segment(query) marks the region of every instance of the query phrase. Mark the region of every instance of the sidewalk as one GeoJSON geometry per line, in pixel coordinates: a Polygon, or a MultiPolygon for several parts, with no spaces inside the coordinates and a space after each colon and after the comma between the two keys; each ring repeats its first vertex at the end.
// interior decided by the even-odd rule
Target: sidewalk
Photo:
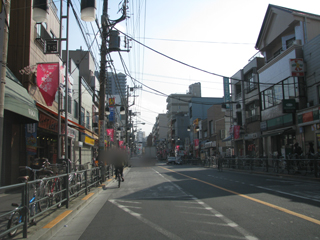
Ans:
{"type": "MultiPolygon", "coordinates": [[[[90,192],[89,191],[87,196],[83,193],[77,197],[70,200],[69,204],[69,208],[67,208],[63,204],[61,208],[50,211],[46,214],[37,218],[37,225],[33,226],[29,226],[27,232],[27,239],[40,240],[45,240],[51,237],[63,226],[78,213],[78,211],[82,209],[92,202],[99,193],[101,191],[109,184],[114,180],[111,178],[106,181],[98,187],[92,188],[90,192]]],[[[12,238],[4,237],[0,239],[23,239],[22,226],[18,231],[17,235],[12,238]]]]}

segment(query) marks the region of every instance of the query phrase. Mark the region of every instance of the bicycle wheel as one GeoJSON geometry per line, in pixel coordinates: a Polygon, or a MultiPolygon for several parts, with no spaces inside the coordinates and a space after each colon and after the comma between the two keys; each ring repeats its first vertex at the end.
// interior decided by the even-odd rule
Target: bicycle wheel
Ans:
{"type": "Polygon", "coordinates": [[[62,204],[61,201],[62,199],[61,184],[59,179],[57,179],[55,186],[55,201],[57,205],[58,203],[57,208],[60,208],[62,204]]]}
{"type": "Polygon", "coordinates": [[[44,182],[40,183],[40,186],[38,190],[37,191],[37,199],[41,200],[38,203],[38,209],[40,212],[45,210],[49,207],[50,203],[49,197],[50,191],[50,181],[48,182],[44,182]]]}
{"type": "Polygon", "coordinates": [[[74,179],[73,178],[70,182],[69,180],[69,191],[70,195],[73,195],[75,193],[75,189],[73,188],[75,188],[75,184],[76,184],[74,179]]]}
{"type": "Polygon", "coordinates": [[[79,194],[80,189],[81,191],[81,186],[82,176],[79,174],[77,174],[76,186],[76,190],[79,194]]]}
{"type": "MultiPolygon", "coordinates": [[[[7,225],[7,229],[13,228],[14,227],[19,224],[21,216],[19,211],[15,212],[9,220],[7,225]]],[[[18,230],[18,228],[16,228],[14,229],[8,233],[8,235],[10,238],[16,235],[16,234],[18,230]]]]}

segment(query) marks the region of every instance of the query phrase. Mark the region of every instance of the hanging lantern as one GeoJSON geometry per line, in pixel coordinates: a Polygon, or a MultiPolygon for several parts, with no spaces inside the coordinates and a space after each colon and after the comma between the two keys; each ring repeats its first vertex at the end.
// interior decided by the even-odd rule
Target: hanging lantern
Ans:
{"type": "Polygon", "coordinates": [[[91,22],[95,20],[96,2],[95,0],[81,0],[81,18],[82,20],[87,22],[91,22]]]}
{"type": "Polygon", "coordinates": [[[47,11],[48,9],[47,0],[33,0],[33,20],[37,22],[45,22],[47,19],[47,11]]]}

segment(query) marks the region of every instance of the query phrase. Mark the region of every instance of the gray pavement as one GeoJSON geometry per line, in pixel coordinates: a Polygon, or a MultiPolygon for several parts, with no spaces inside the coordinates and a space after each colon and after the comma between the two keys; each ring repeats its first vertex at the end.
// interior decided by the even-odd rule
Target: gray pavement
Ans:
{"type": "MultiPolygon", "coordinates": [[[[46,214],[38,219],[37,220],[37,225],[28,228],[28,239],[48,239],[57,233],[60,229],[64,227],[68,227],[68,221],[76,216],[81,210],[85,211],[85,207],[89,204],[100,195],[102,191],[108,187],[115,180],[107,181],[101,186],[97,188],[93,188],[90,193],[94,193],[91,197],[86,200],[82,200],[87,196],[83,194],[71,200],[68,210],[64,205],[59,209],[57,209],[50,211],[46,214]],[[50,228],[45,228],[43,227],[54,220],[59,216],[66,213],[67,210],[69,214],[53,226],[50,228]]],[[[301,176],[303,175],[294,175],[282,174],[271,172],[241,170],[235,169],[226,169],[225,167],[224,171],[235,171],[240,172],[244,174],[259,174],[275,176],[279,176],[283,178],[298,179],[310,181],[320,181],[320,179],[315,177],[311,175],[301,176]]],[[[13,200],[18,198],[19,194],[15,193],[14,194],[0,193],[0,200],[1,202],[0,207],[0,211],[5,211],[9,202],[13,200]],[[6,198],[6,204],[3,203],[6,198]]],[[[87,214],[85,219],[78,219],[79,224],[85,228],[90,222],[99,209],[97,204],[96,210],[92,212],[92,206],[87,214]]],[[[20,229],[17,235],[13,239],[22,239],[22,229],[20,229]]],[[[124,172],[125,176],[130,169],[126,168],[124,172]]],[[[2,221],[3,228],[6,226],[6,221],[2,221]]],[[[80,236],[80,232],[78,236],[73,236],[77,240],[80,236]]],[[[107,201],[100,197],[99,201],[107,201]]],[[[120,204],[114,201],[113,205],[120,204]]],[[[312,193],[312,189],[308,189],[309,192],[312,193]]],[[[72,238],[68,237],[65,239],[74,239],[72,238]]],[[[76,217],[73,221],[77,221],[76,217]]]]}

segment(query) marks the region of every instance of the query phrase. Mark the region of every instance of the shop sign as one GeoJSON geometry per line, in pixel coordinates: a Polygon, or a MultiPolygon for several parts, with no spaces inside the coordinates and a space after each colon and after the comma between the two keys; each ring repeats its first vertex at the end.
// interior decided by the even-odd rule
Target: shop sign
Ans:
{"type": "Polygon", "coordinates": [[[199,139],[194,139],[194,147],[195,149],[199,149],[199,139]]]}
{"type": "Polygon", "coordinates": [[[240,125],[235,125],[234,128],[234,139],[238,139],[240,136],[240,125]]]}
{"type": "Polygon", "coordinates": [[[95,142],[95,140],[87,136],[85,136],[85,138],[84,142],[89,145],[94,146],[95,142]]]}
{"type": "MultiPolygon", "coordinates": [[[[38,127],[58,133],[58,121],[40,112],[39,118],[38,127]]],[[[68,137],[73,138],[75,138],[76,133],[75,130],[68,127],[67,132],[68,130],[68,137]]],[[[65,132],[65,124],[61,124],[61,134],[64,134],[65,132]]]]}
{"type": "Polygon", "coordinates": [[[291,72],[293,77],[303,77],[304,75],[304,63],[302,58],[298,58],[296,59],[290,59],[290,66],[291,72]]]}
{"type": "Polygon", "coordinates": [[[26,124],[25,132],[26,140],[26,146],[27,154],[30,155],[36,155],[37,153],[37,124],[35,123],[31,124],[26,124]]]}
{"type": "Polygon", "coordinates": [[[248,134],[245,134],[244,137],[245,140],[251,139],[255,139],[259,137],[257,136],[260,136],[260,133],[252,133],[248,134]]]}
{"type": "Polygon", "coordinates": [[[295,112],[296,108],[296,103],[295,99],[284,99],[283,101],[282,99],[283,113],[290,113],[295,112]]]}
{"type": "Polygon", "coordinates": [[[260,127],[261,131],[266,131],[267,129],[267,122],[265,121],[261,122],[260,123],[260,127]]]}

